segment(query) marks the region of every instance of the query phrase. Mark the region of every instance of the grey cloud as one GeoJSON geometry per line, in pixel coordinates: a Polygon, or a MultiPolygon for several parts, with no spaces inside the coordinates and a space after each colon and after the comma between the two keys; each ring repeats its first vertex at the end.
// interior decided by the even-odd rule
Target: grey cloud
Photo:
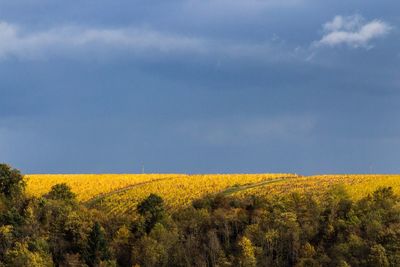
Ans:
{"type": "Polygon", "coordinates": [[[261,144],[275,140],[294,140],[303,138],[312,132],[317,122],[316,116],[307,115],[289,116],[282,115],[273,117],[230,118],[195,121],[187,121],[178,125],[177,129],[182,134],[188,135],[195,139],[195,140],[215,145],[238,144],[248,145],[251,144],[261,144]]]}

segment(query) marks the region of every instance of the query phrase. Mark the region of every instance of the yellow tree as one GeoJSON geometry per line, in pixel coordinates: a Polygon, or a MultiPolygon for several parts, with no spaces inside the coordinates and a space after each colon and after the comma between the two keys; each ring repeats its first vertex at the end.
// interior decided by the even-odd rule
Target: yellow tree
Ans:
{"type": "Polygon", "coordinates": [[[240,254],[240,265],[243,267],[255,267],[256,265],[256,260],[255,255],[254,248],[252,244],[251,240],[246,237],[242,237],[240,241],[239,240],[240,254]]]}

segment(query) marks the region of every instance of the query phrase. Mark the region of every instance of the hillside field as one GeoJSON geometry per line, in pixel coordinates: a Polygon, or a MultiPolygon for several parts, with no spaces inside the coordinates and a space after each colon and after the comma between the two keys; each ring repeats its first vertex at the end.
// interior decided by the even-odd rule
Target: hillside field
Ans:
{"type": "Polygon", "coordinates": [[[50,190],[53,185],[60,183],[65,183],[69,185],[79,201],[90,206],[94,206],[113,214],[124,213],[134,210],[139,202],[152,193],[160,195],[164,199],[168,209],[176,209],[188,205],[193,200],[209,194],[223,193],[231,195],[244,196],[255,195],[265,197],[296,192],[302,193],[307,192],[322,194],[334,185],[343,184],[352,198],[357,199],[364,195],[372,192],[380,187],[387,186],[393,187],[395,193],[400,193],[400,175],[331,175],[301,176],[294,174],[218,174],[196,175],[174,174],[53,174],[38,174],[34,175],[26,175],[27,187],[28,194],[35,196],[43,195],[50,190]]]}
{"type": "Polygon", "coordinates": [[[304,176],[286,173],[266,174],[72,174],[49,174],[23,175],[17,170],[6,164],[0,164],[0,237],[2,246],[0,250],[0,266],[26,266],[43,267],[64,266],[87,266],[92,267],[141,266],[145,267],[162,266],[239,266],[243,267],[280,266],[306,267],[311,266],[400,266],[400,175],[324,175],[304,176]]]}

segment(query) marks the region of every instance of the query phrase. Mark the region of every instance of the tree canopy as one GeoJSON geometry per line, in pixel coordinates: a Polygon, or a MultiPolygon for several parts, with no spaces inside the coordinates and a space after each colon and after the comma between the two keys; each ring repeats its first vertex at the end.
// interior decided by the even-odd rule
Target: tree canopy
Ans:
{"type": "Polygon", "coordinates": [[[334,186],[325,195],[303,194],[299,193],[263,198],[257,196],[245,197],[227,196],[223,194],[205,196],[178,210],[170,211],[160,196],[151,194],[129,213],[111,216],[99,208],[87,207],[77,201],[70,187],[65,184],[57,184],[44,196],[36,198],[25,195],[23,177],[17,170],[3,164],[0,169],[1,191],[5,207],[0,210],[0,266],[88,266],[92,267],[109,266],[250,266],[338,267],[379,267],[400,266],[400,198],[390,187],[380,188],[358,200],[353,200],[342,186],[334,186]]]}

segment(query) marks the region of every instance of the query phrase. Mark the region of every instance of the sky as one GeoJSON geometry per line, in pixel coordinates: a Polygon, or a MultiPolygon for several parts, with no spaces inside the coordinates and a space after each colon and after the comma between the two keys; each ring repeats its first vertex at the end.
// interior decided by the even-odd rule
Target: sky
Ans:
{"type": "Polygon", "coordinates": [[[317,1],[313,0],[119,0],[91,0],[71,1],[49,0],[0,0],[0,162],[6,162],[26,173],[139,173],[143,166],[148,173],[240,173],[285,172],[304,174],[335,173],[400,173],[400,2],[396,0],[317,1]]]}

